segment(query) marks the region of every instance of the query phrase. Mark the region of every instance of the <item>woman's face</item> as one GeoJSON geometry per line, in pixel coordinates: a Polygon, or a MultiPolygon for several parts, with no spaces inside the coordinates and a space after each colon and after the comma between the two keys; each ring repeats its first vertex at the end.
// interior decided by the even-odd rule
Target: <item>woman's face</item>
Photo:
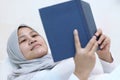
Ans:
{"type": "Polygon", "coordinates": [[[20,49],[23,54],[24,57],[29,60],[39,58],[47,54],[48,52],[48,48],[45,41],[42,36],[41,36],[35,31],[27,27],[22,27],[24,28],[20,28],[18,31],[18,37],[19,45],[20,49]]]}

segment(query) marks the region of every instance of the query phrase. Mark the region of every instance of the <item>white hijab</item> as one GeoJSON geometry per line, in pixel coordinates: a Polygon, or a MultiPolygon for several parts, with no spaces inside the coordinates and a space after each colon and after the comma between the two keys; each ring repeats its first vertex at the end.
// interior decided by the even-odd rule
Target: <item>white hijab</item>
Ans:
{"type": "MultiPolygon", "coordinates": [[[[51,54],[48,54],[44,56],[41,58],[29,60],[26,60],[24,56],[22,54],[19,48],[18,37],[18,33],[17,35],[18,31],[18,27],[11,35],[8,40],[7,47],[7,52],[11,62],[17,66],[17,70],[13,71],[13,72],[12,74],[8,76],[8,80],[29,80],[34,76],[37,71],[40,71],[46,69],[51,69],[56,65],[53,61],[51,54]]],[[[28,26],[23,26],[26,27],[28,26]]]]}

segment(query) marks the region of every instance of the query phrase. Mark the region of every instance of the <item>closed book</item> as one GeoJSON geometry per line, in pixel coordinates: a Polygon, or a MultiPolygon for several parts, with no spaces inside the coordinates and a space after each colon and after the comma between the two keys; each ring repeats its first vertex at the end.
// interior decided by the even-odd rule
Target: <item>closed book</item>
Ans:
{"type": "Polygon", "coordinates": [[[78,0],[71,0],[66,2],[65,2],[50,6],[39,9],[40,17],[42,21],[43,25],[47,38],[51,51],[53,58],[55,62],[58,61],[72,57],[74,57],[75,53],[75,45],[74,41],[73,30],[76,29],[78,30],[81,44],[82,47],[84,48],[96,31],[96,28],[92,13],[92,12],[88,3],[78,0]]]}

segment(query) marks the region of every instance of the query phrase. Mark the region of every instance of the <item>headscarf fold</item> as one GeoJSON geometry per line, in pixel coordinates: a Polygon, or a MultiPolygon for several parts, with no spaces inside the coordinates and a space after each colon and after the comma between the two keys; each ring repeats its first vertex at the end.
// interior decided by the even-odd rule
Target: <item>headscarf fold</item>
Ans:
{"type": "Polygon", "coordinates": [[[7,47],[7,52],[10,60],[13,64],[17,66],[17,70],[13,71],[13,73],[8,76],[8,80],[29,80],[34,76],[37,71],[39,71],[47,69],[52,69],[56,64],[53,60],[51,54],[48,54],[40,58],[29,60],[25,59],[25,58],[21,52],[19,48],[18,37],[18,27],[11,35],[8,40],[7,47]]]}

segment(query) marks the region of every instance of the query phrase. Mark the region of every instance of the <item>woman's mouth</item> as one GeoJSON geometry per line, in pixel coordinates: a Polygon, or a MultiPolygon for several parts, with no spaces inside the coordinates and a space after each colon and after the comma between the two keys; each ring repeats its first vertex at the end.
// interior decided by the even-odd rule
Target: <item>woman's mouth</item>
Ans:
{"type": "Polygon", "coordinates": [[[32,50],[33,50],[40,47],[42,45],[39,44],[34,45],[31,49],[32,50]]]}

